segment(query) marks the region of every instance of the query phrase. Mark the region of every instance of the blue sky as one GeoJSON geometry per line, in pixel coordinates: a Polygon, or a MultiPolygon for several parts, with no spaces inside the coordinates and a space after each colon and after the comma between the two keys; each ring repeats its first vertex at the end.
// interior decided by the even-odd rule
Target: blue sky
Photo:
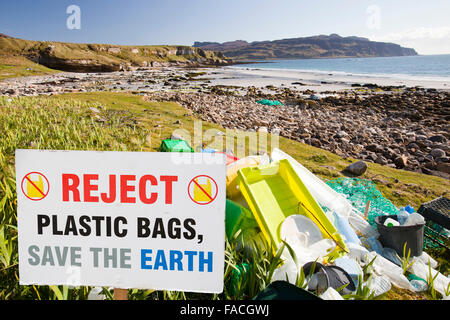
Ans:
{"type": "Polygon", "coordinates": [[[90,43],[106,43],[132,45],[149,44],[169,44],[192,45],[194,41],[213,41],[222,42],[240,39],[250,41],[271,40],[313,35],[337,33],[343,36],[356,35],[379,41],[388,41],[415,48],[420,54],[450,53],[450,1],[446,0],[418,1],[414,0],[339,0],[324,0],[312,1],[290,0],[230,0],[224,1],[206,0],[39,0],[3,1],[0,13],[0,32],[23,39],[90,43]],[[81,29],[69,30],[65,24],[69,16],[65,9],[70,5],[79,5],[81,12],[81,29]]]}

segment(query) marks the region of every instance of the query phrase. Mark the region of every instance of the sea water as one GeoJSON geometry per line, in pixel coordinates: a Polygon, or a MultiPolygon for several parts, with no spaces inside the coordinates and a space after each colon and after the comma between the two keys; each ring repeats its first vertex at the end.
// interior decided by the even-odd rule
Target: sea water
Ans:
{"type": "Polygon", "coordinates": [[[250,68],[279,70],[280,69],[302,71],[338,75],[359,75],[417,80],[435,80],[450,81],[450,54],[442,55],[428,55],[388,57],[352,58],[332,58],[310,59],[280,60],[274,60],[254,61],[257,63],[241,64],[236,67],[240,68],[250,68]]]}

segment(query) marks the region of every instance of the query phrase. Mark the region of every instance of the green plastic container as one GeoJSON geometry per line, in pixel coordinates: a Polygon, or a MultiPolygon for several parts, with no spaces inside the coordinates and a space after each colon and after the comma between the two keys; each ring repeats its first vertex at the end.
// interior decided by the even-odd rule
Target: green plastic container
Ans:
{"type": "Polygon", "coordinates": [[[178,140],[166,139],[162,141],[160,148],[161,152],[194,152],[193,148],[184,140],[178,140]]]}
{"type": "Polygon", "coordinates": [[[246,208],[231,200],[226,199],[226,217],[225,221],[226,227],[226,235],[229,241],[231,240],[236,232],[241,229],[241,236],[246,239],[250,239],[254,237],[260,231],[258,225],[251,212],[246,208]]]}
{"type": "Polygon", "coordinates": [[[245,283],[247,279],[247,275],[248,275],[250,271],[250,267],[247,263],[244,263],[236,265],[236,269],[233,269],[231,276],[231,284],[230,291],[234,297],[237,293],[240,288],[245,286],[245,283]]]}

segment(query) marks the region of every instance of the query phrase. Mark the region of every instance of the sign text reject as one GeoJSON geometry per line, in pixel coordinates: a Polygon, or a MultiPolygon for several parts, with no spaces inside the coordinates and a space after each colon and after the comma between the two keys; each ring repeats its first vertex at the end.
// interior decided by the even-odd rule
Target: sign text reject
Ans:
{"type": "Polygon", "coordinates": [[[192,154],[192,161],[185,157],[185,162],[174,161],[171,153],[68,151],[16,150],[16,173],[18,188],[19,270],[20,284],[91,286],[110,286],[120,288],[149,288],[159,290],[171,290],[219,293],[223,290],[225,219],[225,163],[222,154],[192,154]],[[188,187],[194,177],[198,186],[210,186],[213,180],[213,189],[205,191],[209,201],[193,201],[188,187]]]}

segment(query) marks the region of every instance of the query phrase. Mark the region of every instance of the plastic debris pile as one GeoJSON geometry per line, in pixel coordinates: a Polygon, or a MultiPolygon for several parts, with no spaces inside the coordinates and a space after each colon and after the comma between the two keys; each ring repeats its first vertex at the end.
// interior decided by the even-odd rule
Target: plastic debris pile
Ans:
{"type": "MultiPolygon", "coordinates": [[[[239,160],[230,152],[225,152],[227,165],[226,178],[226,236],[229,241],[238,241],[240,247],[246,249],[246,243],[254,241],[255,245],[250,250],[262,248],[263,239],[276,252],[284,246],[281,256],[283,262],[273,273],[270,284],[253,299],[259,300],[278,299],[295,299],[310,300],[321,299],[336,300],[351,299],[362,292],[369,292],[368,299],[377,297],[389,291],[394,286],[414,292],[426,291],[432,281],[434,290],[440,293],[444,299],[449,300],[450,278],[437,271],[438,263],[424,251],[428,246],[424,238],[425,218],[411,207],[397,208],[378,191],[374,183],[366,179],[340,178],[325,183],[289,155],[275,148],[270,155],[248,156],[239,160]],[[303,271],[305,284],[298,286],[298,280],[303,271]]],[[[251,268],[248,264],[242,263],[232,273],[230,290],[234,292],[245,283],[251,268]]],[[[190,148],[187,143],[182,151],[189,152],[190,148]]],[[[201,152],[220,152],[212,149],[205,149],[201,152]]],[[[175,149],[166,148],[170,152],[179,152],[175,149]]],[[[179,145],[171,142],[166,146],[179,145]]],[[[449,231],[441,227],[444,233],[449,231]]]]}

